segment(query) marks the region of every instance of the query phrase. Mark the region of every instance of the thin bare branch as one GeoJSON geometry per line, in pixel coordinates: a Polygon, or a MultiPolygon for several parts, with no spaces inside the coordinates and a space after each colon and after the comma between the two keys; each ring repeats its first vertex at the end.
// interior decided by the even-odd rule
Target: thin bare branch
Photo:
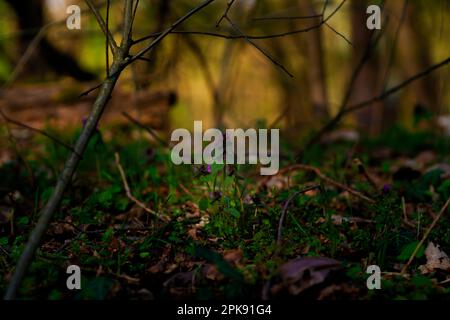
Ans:
{"type": "MultiPolygon", "coordinates": [[[[108,78],[110,76],[110,72],[109,67],[110,69],[109,60],[109,42],[108,37],[105,37],[105,43],[106,41],[105,47],[106,65],[106,74],[108,78]]],[[[110,0],[107,0],[106,9],[106,27],[107,33],[110,33],[109,28],[109,23],[110,5],[110,0]]]]}
{"type": "Polygon", "coordinates": [[[120,173],[121,177],[127,197],[133,202],[145,211],[150,214],[165,222],[170,221],[170,219],[167,215],[159,214],[153,210],[149,208],[143,203],[135,197],[133,195],[127,181],[125,173],[122,166],[120,162],[120,157],[118,153],[115,153],[115,159],[116,165],[120,173]]]}
{"type": "Polygon", "coordinates": [[[295,164],[279,170],[278,175],[286,174],[293,171],[299,170],[312,172],[316,174],[319,178],[325,182],[338,188],[346,191],[350,194],[360,199],[372,204],[376,202],[374,200],[366,196],[360,192],[355,190],[354,189],[332,179],[327,176],[319,169],[315,167],[303,164],[295,164]]]}
{"type": "Polygon", "coordinates": [[[449,198],[438,214],[429,227],[426,231],[421,240],[417,245],[414,251],[411,255],[408,261],[402,269],[401,272],[402,276],[406,272],[408,268],[414,259],[421,246],[422,246],[432,230],[436,225],[440,219],[441,217],[447,209],[450,203],[450,198],[449,198]]]}
{"type": "Polygon", "coordinates": [[[303,16],[286,16],[262,17],[258,17],[251,19],[254,21],[267,21],[276,20],[274,21],[281,20],[308,20],[313,19],[320,18],[324,17],[320,14],[315,14],[317,15],[303,16]]]}
{"type": "Polygon", "coordinates": [[[294,199],[300,195],[312,190],[320,188],[320,185],[313,185],[315,186],[308,187],[302,190],[296,192],[288,198],[283,207],[282,212],[280,216],[278,227],[277,240],[277,247],[280,248],[282,243],[282,230],[285,218],[286,215],[290,204],[294,199]]]}
{"type": "Polygon", "coordinates": [[[216,24],[216,28],[218,28],[225,17],[227,17],[230,10],[235,1],[236,0],[229,0],[227,4],[227,7],[225,11],[221,17],[219,19],[216,24]]]}
{"type": "Polygon", "coordinates": [[[157,141],[161,144],[161,146],[167,147],[168,146],[167,142],[162,139],[156,134],[154,129],[147,126],[146,126],[130,115],[126,112],[124,112],[126,111],[122,112],[122,115],[129,120],[129,121],[137,126],[142,129],[146,131],[157,141]]]}
{"type": "MultiPolygon", "coordinates": [[[[149,45],[140,51],[126,62],[129,64],[143,56],[143,55],[149,51],[165,38],[168,35],[176,29],[180,25],[185,21],[190,18],[190,17],[215,1],[216,0],[206,0],[201,4],[191,10],[172,24],[172,25],[163,32],[158,35],[149,45]]],[[[134,42],[135,45],[138,42],[134,42]]]]}
{"type": "Polygon", "coordinates": [[[71,146],[67,144],[55,137],[47,133],[46,132],[36,128],[34,128],[23,123],[8,117],[0,108],[0,114],[6,122],[8,122],[26,129],[39,134],[46,137],[51,140],[67,149],[72,152],[77,152],[71,146]]]}
{"type": "Polygon", "coordinates": [[[118,49],[117,43],[115,41],[107,26],[98,9],[92,4],[91,0],[85,0],[86,3],[91,11],[94,15],[102,31],[107,39],[113,53],[114,55],[118,49]]]}
{"type": "Polygon", "coordinates": [[[125,45],[127,45],[128,46],[131,42],[131,36],[133,20],[133,0],[125,0],[124,7],[124,21],[121,47],[125,45]]]}
{"type": "Polygon", "coordinates": [[[349,45],[353,47],[353,45],[351,41],[344,35],[333,27],[327,22],[324,23],[326,27],[327,27],[336,34],[346,41],[349,45]]]}
{"type": "MultiPolygon", "coordinates": [[[[4,300],[10,300],[15,298],[23,278],[38,248],[51,220],[61,201],[65,191],[68,186],[86,148],[93,134],[107,104],[118,79],[126,64],[125,61],[129,54],[131,40],[130,40],[122,41],[121,47],[115,51],[113,62],[111,66],[111,75],[101,84],[99,93],[93,105],[92,110],[74,147],[74,151],[69,155],[64,168],[60,175],[57,183],[50,198],[46,204],[35,227],[32,232],[23,252],[19,259],[14,273],[4,296],[4,300]]],[[[131,20],[131,15],[125,14],[123,18],[131,20]]],[[[105,25],[101,28],[106,30],[105,25]]],[[[131,4],[131,0],[126,3],[131,4]]],[[[99,22],[101,25],[102,18],[99,22]]]]}
{"type": "MultiPolygon", "coordinates": [[[[219,33],[207,31],[173,30],[168,33],[176,35],[188,34],[202,36],[208,36],[226,39],[232,40],[235,39],[244,39],[259,40],[276,38],[288,36],[297,34],[309,32],[315,29],[322,27],[323,24],[327,22],[339,11],[341,7],[345,4],[346,0],[343,0],[335,10],[325,19],[319,23],[306,28],[300,29],[284,32],[267,35],[256,35],[246,34],[244,35],[240,34],[236,35],[219,33]]],[[[135,44],[151,39],[161,36],[164,32],[159,32],[137,39],[132,43],[135,44]]]]}
{"type": "Polygon", "coordinates": [[[292,78],[294,77],[282,64],[273,58],[270,54],[266,52],[266,50],[261,47],[253,41],[250,39],[246,37],[246,36],[236,24],[227,16],[224,18],[228,21],[235,31],[239,32],[243,36],[245,40],[259,51],[266,57],[274,64],[282,70],[288,75],[292,78]]]}
{"type": "Polygon", "coordinates": [[[321,14],[323,20],[324,19],[325,13],[327,9],[329,2],[329,0],[325,0],[324,5],[322,9],[322,10],[321,14]]]}
{"type": "Polygon", "coordinates": [[[379,101],[383,100],[399,91],[403,89],[412,83],[430,74],[434,71],[440,68],[445,66],[450,63],[450,56],[448,58],[439,63],[432,66],[426,69],[410,78],[399,84],[393,87],[381,94],[377,96],[367,100],[348,107],[345,110],[344,114],[350,113],[357,110],[365,107],[379,101]]]}

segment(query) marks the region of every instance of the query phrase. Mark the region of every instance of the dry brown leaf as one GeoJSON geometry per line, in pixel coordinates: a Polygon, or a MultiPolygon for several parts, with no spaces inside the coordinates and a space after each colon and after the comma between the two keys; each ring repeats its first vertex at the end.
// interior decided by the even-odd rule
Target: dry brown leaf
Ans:
{"type": "Polygon", "coordinates": [[[129,276],[125,274],[121,274],[119,277],[125,280],[130,284],[134,284],[136,285],[140,283],[140,279],[129,276]]]}
{"type": "Polygon", "coordinates": [[[188,235],[194,240],[198,240],[197,233],[197,228],[193,227],[195,228],[190,228],[192,229],[188,230],[188,235]]]}
{"type": "Polygon", "coordinates": [[[214,265],[209,264],[204,266],[204,274],[205,278],[214,281],[219,281],[223,279],[223,275],[219,272],[218,268],[214,265]]]}
{"type": "Polygon", "coordinates": [[[289,261],[280,267],[280,271],[281,283],[275,285],[271,290],[272,294],[275,295],[284,289],[286,289],[292,295],[297,295],[309,288],[325,281],[329,275],[331,271],[337,270],[341,268],[340,262],[336,260],[324,257],[303,257],[289,261]]]}
{"type": "Polygon", "coordinates": [[[242,249],[230,249],[232,250],[227,250],[225,251],[223,256],[226,261],[232,264],[237,265],[242,261],[243,257],[243,253],[242,249]]]}
{"type": "Polygon", "coordinates": [[[422,273],[425,274],[433,272],[437,269],[448,271],[450,271],[450,262],[449,258],[445,252],[441,250],[440,245],[435,245],[430,241],[425,251],[425,253],[427,260],[426,264],[419,267],[422,273]]]}
{"type": "Polygon", "coordinates": [[[171,273],[178,268],[178,264],[177,263],[173,263],[169,265],[164,272],[164,273],[169,274],[171,273]]]}

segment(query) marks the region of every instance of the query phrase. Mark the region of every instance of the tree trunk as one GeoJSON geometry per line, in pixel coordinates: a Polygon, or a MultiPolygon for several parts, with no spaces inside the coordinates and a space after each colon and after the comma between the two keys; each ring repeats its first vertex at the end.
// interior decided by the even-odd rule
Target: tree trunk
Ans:
{"type": "MultiPolygon", "coordinates": [[[[351,20],[353,51],[353,69],[354,71],[365,55],[369,47],[372,46],[374,31],[366,28],[367,13],[366,15],[367,0],[352,0],[351,5],[351,20]]],[[[378,95],[381,89],[378,73],[379,65],[376,51],[370,47],[370,53],[367,58],[354,83],[348,105],[352,105],[369,99],[378,95]]],[[[367,134],[374,135],[380,132],[381,128],[384,102],[377,102],[359,111],[355,114],[359,131],[367,134]]]]}
{"type": "MultiPolygon", "coordinates": [[[[24,71],[26,75],[44,75],[50,70],[60,75],[65,74],[81,81],[87,81],[96,79],[94,75],[82,69],[76,61],[70,56],[57,50],[44,36],[36,48],[26,65],[24,71]]],[[[20,58],[27,49],[40,30],[44,25],[44,0],[30,0],[24,1],[10,0],[6,0],[17,16],[18,26],[21,31],[25,31],[19,36],[18,55],[20,58]]]]}

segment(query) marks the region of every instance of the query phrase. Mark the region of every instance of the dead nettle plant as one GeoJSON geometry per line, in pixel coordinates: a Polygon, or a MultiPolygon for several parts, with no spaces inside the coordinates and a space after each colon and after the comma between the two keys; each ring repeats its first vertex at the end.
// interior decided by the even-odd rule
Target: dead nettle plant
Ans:
{"type": "MultiPolygon", "coordinates": [[[[57,209],[64,193],[75,171],[105,109],[121,73],[134,62],[138,60],[149,61],[144,56],[170,34],[175,34],[205,36],[233,40],[243,39],[257,50],[288,76],[294,77],[289,71],[263,48],[254,41],[268,39],[303,33],[326,26],[328,21],[339,11],[347,0],[343,0],[326,18],[324,14],[328,1],[325,2],[320,22],[309,27],[292,31],[263,35],[248,35],[230,18],[229,13],[236,1],[232,0],[227,1],[225,11],[216,24],[217,29],[225,20],[231,28],[232,34],[225,34],[216,32],[202,31],[176,30],[181,24],[217,0],[205,0],[182,16],[163,31],[134,40],[132,36],[134,22],[140,0],[124,0],[124,8],[122,28],[122,38],[120,44],[116,42],[109,28],[109,9],[111,0],[106,0],[106,19],[103,18],[98,9],[90,0],[84,0],[94,16],[105,37],[106,45],[106,79],[98,85],[81,94],[82,96],[98,90],[97,96],[89,116],[74,147],[67,146],[71,151],[52,194],[42,211],[39,219],[18,262],[14,273],[11,279],[4,298],[8,300],[15,299],[22,280],[47,229],[53,215],[57,209]],[[147,41],[151,42],[136,53],[131,53],[132,47],[147,41]],[[110,65],[109,56],[110,50],[112,54],[112,62],[110,65]]],[[[125,175],[120,165],[120,158],[116,153],[116,163],[119,169],[128,196],[140,206],[145,206],[132,196],[126,181],[125,175]]],[[[167,221],[167,217],[152,210],[145,210],[163,221],[167,221]]],[[[338,31],[332,29],[337,35],[342,36],[338,31]]],[[[15,124],[24,126],[20,122],[15,124]]],[[[49,134],[43,134],[50,138],[49,134]]]]}

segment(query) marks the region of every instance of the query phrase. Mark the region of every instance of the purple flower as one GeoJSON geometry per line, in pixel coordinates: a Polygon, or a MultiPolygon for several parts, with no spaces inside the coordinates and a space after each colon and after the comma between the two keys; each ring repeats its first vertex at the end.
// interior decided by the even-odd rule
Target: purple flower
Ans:
{"type": "Polygon", "coordinates": [[[383,188],[382,189],[383,193],[386,194],[390,192],[392,188],[393,187],[389,184],[384,184],[383,188]]]}
{"type": "Polygon", "coordinates": [[[200,176],[204,176],[209,175],[212,171],[211,165],[206,165],[208,166],[202,165],[198,167],[194,167],[194,172],[197,177],[200,176]]]}
{"type": "Polygon", "coordinates": [[[218,200],[222,197],[222,192],[220,191],[214,191],[209,194],[211,201],[212,199],[212,203],[213,203],[218,200]]]}

